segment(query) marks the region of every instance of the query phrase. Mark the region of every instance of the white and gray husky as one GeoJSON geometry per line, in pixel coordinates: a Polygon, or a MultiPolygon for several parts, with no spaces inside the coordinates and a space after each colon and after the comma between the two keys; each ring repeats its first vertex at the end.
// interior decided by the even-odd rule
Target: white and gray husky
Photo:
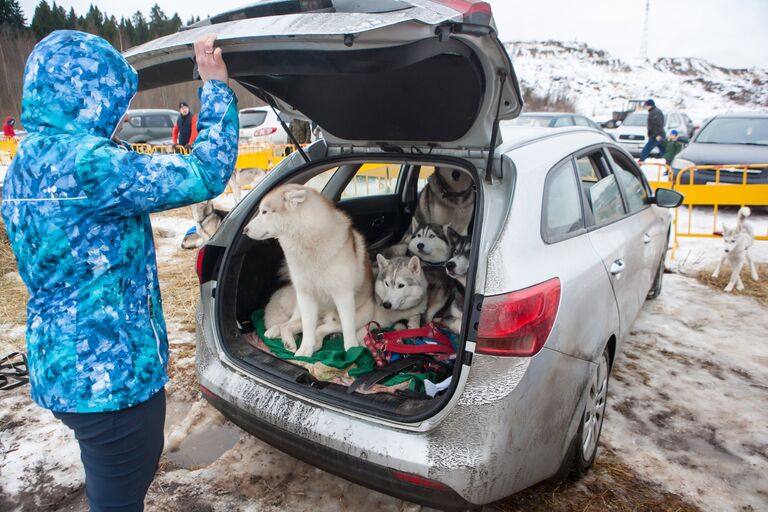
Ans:
{"type": "Polygon", "coordinates": [[[197,248],[205,244],[219,228],[226,213],[215,208],[211,200],[208,200],[192,205],[192,215],[195,222],[196,229],[194,233],[186,234],[182,241],[181,247],[185,249],[190,249],[197,248]]]}
{"type": "Polygon", "coordinates": [[[751,277],[755,281],[759,280],[755,262],[750,258],[749,251],[754,242],[755,237],[753,226],[745,219],[751,215],[751,210],[747,207],[741,207],[738,213],[736,226],[732,228],[723,225],[724,253],[711,277],[718,278],[722,264],[728,259],[731,267],[731,276],[729,282],[723,290],[730,293],[735,286],[738,290],[744,290],[744,285],[739,275],[745,263],[748,265],[751,277]]]}
{"type": "Polygon", "coordinates": [[[292,298],[290,290],[279,293],[279,297],[285,300],[282,307],[275,309],[292,312],[287,322],[292,326],[300,322],[304,341],[295,355],[309,357],[322,345],[322,338],[318,338],[319,320],[338,314],[344,338],[345,350],[361,345],[356,332],[373,319],[374,309],[372,271],[363,236],[352,227],[351,219],[317,191],[309,187],[295,184],[278,186],[260,201],[257,213],[244,228],[244,235],[256,240],[277,239],[283,251],[294,293],[292,298]],[[291,308],[290,300],[295,297],[296,307],[291,308]]]}
{"type": "Polygon", "coordinates": [[[427,311],[428,301],[428,282],[418,257],[396,257],[388,259],[381,254],[377,254],[377,261],[378,271],[374,285],[376,304],[374,320],[384,327],[390,327],[402,320],[406,320],[408,328],[415,328],[421,325],[421,316],[427,311]]]}
{"type": "Polygon", "coordinates": [[[429,264],[442,264],[446,262],[450,255],[450,246],[442,226],[435,224],[420,224],[414,219],[412,223],[410,240],[408,243],[408,251],[412,254],[417,256],[423,261],[429,264]]]}

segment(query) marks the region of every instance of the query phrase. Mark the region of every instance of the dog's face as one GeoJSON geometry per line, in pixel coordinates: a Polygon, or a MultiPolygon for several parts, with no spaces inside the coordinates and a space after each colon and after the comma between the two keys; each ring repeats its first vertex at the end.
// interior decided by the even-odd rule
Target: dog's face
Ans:
{"type": "Polygon", "coordinates": [[[449,258],[450,252],[450,247],[443,233],[442,227],[434,224],[423,224],[413,226],[411,239],[408,246],[409,251],[425,261],[431,263],[443,263],[449,258]]]}
{"type": "Polygon", "coordinates": [[[724,226],[723,230],[724,250],[725,254],[732,254],[744,251],[748,242],[748,238],[739,228],[731,228],[724,226]]]}
{"type": "Polygon", "coordinates": [[[192,209],[193,219],[198,223],[202,222],[209,216],[214,212],[214,207],[212,201],[208,200],[203,202],[192,205],[192,209]]]}
{"type": "Polygon", "coordinates": [[[467,190],[472,186],[473,182],[472,177],[465,171],[454,169],[444,168],[437,168],[435,172],[439,175],[445,187],[452,192],[462,192],[467,190]]]}
{"type": "Polygon", "coordinates": [[[377,303],[387,309],[398,310],[406,310],[416,306],[426,298],[427,288],[426,281],[422,271],[419,258],[415,256],[409,258],[399,257],[388,259],[377,253],[378,272],[374,287],[377,303]]]}
{"type": "Polygon", "coordinates": [[[258,212],[248,223],[242,232],[248,237],[255,240],[263,240],[273,238],[277,238],[293,225],[300,225],[295,215],[305,203],[310,193],[308,188],[298,185],[285,185],[275,189],[266,195],[259,204],[258,212]]]}
{"type": "Polygon", "coordinates": [[[445,233],[451,248],[451,252],[450,257],[446,263],[446,271],[449,276],[455,279],[460,279],[466,276],[469,266],[469,262],[471,237],[461,235],[450,227],[446,227],[445,233]]]}

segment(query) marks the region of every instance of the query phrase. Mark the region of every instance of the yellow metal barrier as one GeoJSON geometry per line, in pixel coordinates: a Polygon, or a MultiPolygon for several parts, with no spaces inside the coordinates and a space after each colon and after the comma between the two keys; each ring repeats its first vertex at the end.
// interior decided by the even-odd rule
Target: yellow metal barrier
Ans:
{"type": "Polygon", "coordinates": [[[0,165],[9,165],[14,157],[18,148],[18,139],[11,137],[0,136],[0,165]]]}
{"type": "Polygon", "coordinates": [[[673,184],[672,177],[673,175],[671,167],[665,163],[657,162],[646,162],[639,164],[643,172],[648,180],[650,185],[654,191],[659,188],[673,188],[673,184]],[[651,168],[651,170],[645,169],[649,167],[651,168]]]}
{"type": "MultiPolygon", "coordinates": [[[[751,170],[757,170],[768,169],[768,164],[735,164],[727,165],[693,166],[682,169],[677,175],[673,188],[684,195],[683,205],[688,208],[687,231],[681,231],[679,221],[679,208],[675,212],[674,225],[675,231],[671,257],[673,258],[679,243],[678,237],[690,237],[713,238],[719,237],[717,226],[718,210],[720,206],[768,206],[768,184],[748,184],[748,177],[751,170]],[[711,206],[713,210],[713,226],[711,232],[695,232],[692,227],[692,215],[694,206],[711,206]],[[695,184],[695,173],[702,170],[715,170],[715,183],[695,184]],[[721,174],[725,168],[731,175],[736,168],[741,171],[741,183],[737,184],[721,182],[721,174]]],[[[768,240],[768,233],[764,235],[756,234],[755,240],[768,240]]]]}

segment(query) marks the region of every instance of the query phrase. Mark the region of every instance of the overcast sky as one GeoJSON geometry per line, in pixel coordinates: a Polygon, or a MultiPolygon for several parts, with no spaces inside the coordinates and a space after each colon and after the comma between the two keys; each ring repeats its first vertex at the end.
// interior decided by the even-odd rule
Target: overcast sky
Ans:
{"type": "MultiPolygon", "coordinates": [[[[651,0],[648,53],[651,58],[666,56],[677,57],[701,57],[721,66],[732,67],[768,67],[768,0],[651,0]]],[[[646,0],[536,0],[523,2],[510,0],[490,0],[502,40],[544,40],[548,39],[584,42],[623,58],[635,58],[641,56],[641,41],[646,0]]],[[[153,4],[158,3],[168,16],[178,12],[184,21],[193,15],[203,17],[254,2],[247,0],[133,0],[126,2],[109,2],[108,13],[118,17],[129,16],[138,9],[146,15],[153,4]]],[[[58,4],[68,9],[72,5],[78,14],[83,14],[94,0],[59,0],[58,4]]],[[[29,23],[38,0],[20,0],[29,23]]]]}

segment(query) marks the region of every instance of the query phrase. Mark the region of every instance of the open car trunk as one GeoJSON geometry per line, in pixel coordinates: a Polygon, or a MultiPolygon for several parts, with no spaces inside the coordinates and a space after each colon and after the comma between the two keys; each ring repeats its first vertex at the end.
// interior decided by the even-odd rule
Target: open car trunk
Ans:
{"type": "MultiPolygon", "coordinates": [[[[351,393],[346,385],[315,378],[309,370],[258,348],[254,343],[253,312],[264,309],[273,292],[286,283],[280,276],[280,268],[284,262],[283,252],[276,240],[256,241],[239,234],[231,243],[222,259],[218,274],[216,294],[216,327],[225,352],[241,369],[286,391],[339,408],[397,421],[415,422],[432,416],[447,403],[460,379],[462,369],[466,370],[464,348],[471,294],[465,293],[463,326],[457,337],[457,350],[450,372],[452,385],[432,398],[420,391],[408,390],[367,394],[351,393]]],[[[475,194],[473,233],[479,233],[482,205],[482,194],[475,168],[452,158],[449,164],[447,159],[398,161],[390,157],[367,157],[363,160],[348,157],[333,162],[308,165],[291,173],[281,183],[305,183],[318,189],[351,217],[355,228],[364,235],[371,258],[386,247],[399,242],[411,223],[411,212],[415,211],[418,188],[426,186],[426,178],[433,166],[451,166],[473,175],[475,194]],[[391,172],[389,193],[369,195],[350,193],[362,188],[366,172],[376,173],[376,166],[385,164],[390,169],[399,165],[399,172],[391,172]]],[[[260,197],[249,198],[250,214],[238,216],[247,220],[254,214],[260,198],[272,187],[260,187],[253,192],[260,197]]],[[[477,258],[473,251],[467,276],[467,290],[472,290],[477,258]]],[[[473,235],[473,247],[477,247],[477,235],[473,235]]],[[[236,230],[240,234],[245,223],[236,230]]]]}

